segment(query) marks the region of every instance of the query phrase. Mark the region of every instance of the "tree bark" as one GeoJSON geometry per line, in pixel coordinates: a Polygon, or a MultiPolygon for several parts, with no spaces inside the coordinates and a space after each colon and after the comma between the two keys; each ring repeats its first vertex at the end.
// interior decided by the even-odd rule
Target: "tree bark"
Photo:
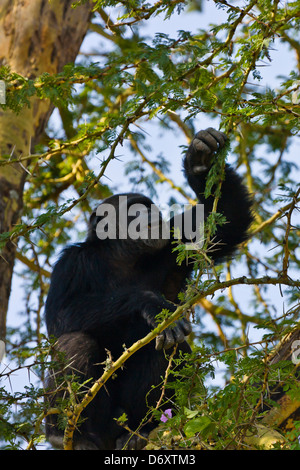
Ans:
{"type": "MultiPolygon", "coordinates": [[[[277,403],[276,407],[270,409],[263,419],[263,423],[268,426],[271,426],[286,430],[293,427],[293,422],[299,420],[300,414],[300,400],[296,398],[292,398],[288,393],[284,393],[279,386],[279,390],[276,391],[274,395],[274,399],[277,403]]],[[[299,374],[300,356],[300,328],[297,327],[283,338],[282,340],[275,349],[269,360],[269,364],[275,364],[284,361],[292,361],[294,365],[294,373],[298,381],[300,378],[299,374]]]]}
{"type": "MultiPolygon", "coordinates": [[[[71,6],[74,0],[0,0],[0,65],[8,65],[12,72],[16,72],[28,78],[35,78],[44,72],[53,73],[59,72],[66,63],[74,62],[81,44],[89,26],[89,21],[92,9],[92,2],[88,2],[74,9],[71,6]]],[[[29,108],[23,108],[18,115],[8,110],[0,110],[0,153],[2,159],[11,155],[13,159],[30,154],[31,150],[39,140],[53,109],[49,101],[32,98],[29,108]]],[[[9,232],[20,219],[23,204],[22,199],[23,190],[26,177],[26,161],[22,161],[22,165],[18,164],[4,166],[0,167],[0,233],[9,232]]],[[[0,264],[0,340],[5,341],[6,331],[6,316],[11,286],[11,282],[16,250],[16,244],[9,241],[1,253],[0,264]]]]}

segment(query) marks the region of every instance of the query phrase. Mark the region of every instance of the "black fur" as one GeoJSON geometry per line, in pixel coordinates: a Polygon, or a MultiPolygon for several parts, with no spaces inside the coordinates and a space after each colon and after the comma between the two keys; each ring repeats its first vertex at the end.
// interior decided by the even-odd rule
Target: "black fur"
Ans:
{"type": "MultiPolygon", "coordinates": [[[[81,375],[83,380],[92,377],[96,379],[101,377],[108,350],[115,360],[123,353],[124,345],[128,347],[137,340],[143,337],[156,325],[155,317],[164,307],[175,312],[179,292],[183,289],[193,267],[184,263],[180,267],[176,262],[176,256],[172,251],[171,240],[147,244],[141,240],[98,240],[95,229],[99,219],[94,213],[91,218],[89,234],[85,242],[67,247],[53,270],[50,289],[46,304],[46,317],[48,333],[58,338],[58,350],[63,351],[71,363],[69,370],[81,375]]],[[[118,418],[123,412],[127,414],[129,428],[135,430],[147,413],[146,395],[148,403],[155,406],[161,392],[158,387],[149,393],[152,386],[160,383],[168,364],[164,350],[178,343],[178,349],[184,352],[190,351],[184,337],[191,331],[188,322],[183,319],[177,322],[175,328],[166,330],[158,337],[156,344],[152,343],[141,349],[128,360],[122,370],[118,369],[116,378],[109,381],[87,408],[84,414],[85,419],[75,436],[74,449],[109,449],[120,448],[125,444],[128,437],[113,418],[118,418]]],[[[214,238],[218,248],[210,253],[214,260],[218,260],[233,255],[237,245],[246,239],[248,229],[252,219],[250,198],[239,177],[232,168],[226,166],[221,198],[218,204],[218,211],[224,213],[228,222],[219,228],[214,238]]],[[[226,139],[224,134],[211,128],[197,133],[191,144],[184,160],[184,169],[189,184],[205,207],[205,216],[211,211],[214,197],[203,198],[207,175],[216,151],[224,146],[226,139]]],[[[57,429],[56,415],[47,417],[46,435],[54,447],[62,448],[62,432],[57,429]]],[[[135,202],[152,203],[149,199],[137,194],[128,193],[129,205],[135,202]]],[[[141,438],[134,437],[128,446],[132,448],[141,448],[145,444],[141,438]]],[[[51,390],[56,390],[55,376],[49,374],[48,385],[51,390]]],[[[150,424],[139,431],[141,435],[146,435],[154,425],[150,424]]],[[[117,197],[113,196],[106,201],[118,207],[117,197]]],[[[55,396],[51,402],[55,406],[55,396]]],[[[63,396],[61,391],[56,397],[63,396]]]]}

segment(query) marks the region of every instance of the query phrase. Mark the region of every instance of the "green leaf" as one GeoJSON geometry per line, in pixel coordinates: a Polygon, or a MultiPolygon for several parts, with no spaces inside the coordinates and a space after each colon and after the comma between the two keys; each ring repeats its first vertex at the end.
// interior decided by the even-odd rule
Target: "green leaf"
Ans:
{"type": "Polygon", "coordinates": [[[191,419],[195,417],[199,412],[198,410],[191,410],[185,407],[184,408],[184,413],[187,417],[187,418],[191,419]]]}
{"type": "Polygon", "coordinates": [[[204,437],[205,437],[213,432],[215,428],[215,424],[211,421],[209,417],[205,416],[201,416],[190,420],[184,427],[184,431],[187,437],[192,437],[196,435],[194,434],[200,433],[204,437]]]}

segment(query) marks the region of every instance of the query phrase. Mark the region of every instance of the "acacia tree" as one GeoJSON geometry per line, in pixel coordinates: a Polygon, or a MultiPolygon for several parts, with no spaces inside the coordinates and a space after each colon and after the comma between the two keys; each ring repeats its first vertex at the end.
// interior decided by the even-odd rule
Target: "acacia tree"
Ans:
{"type": "MultiPolygon", "coordinates": [[[[98,201],[113,191],[115,182],[105,178],[112,164],[124,165],[118,159],[121,153],[130,188],[145,192],[157,202],[162,191],[172,201],[192,201],[192,195],[170,175],[171,159],[153,148],[148,131],[186,145],[201,125],[201,119],[207,118],[231,136],[230,161],[244,177],[254,199],[254,220],[249,241],[241,247],[241,254],[217,268],[210,263],[208,245],[216,224],[223,222],[217,211],[218,190],[213,212],[207,224],[205,248],[193,253],[195,272],[177,312],[165,316],[157,329],[124,351],[122,358],[107,364],[103,374],[85,395],[75,380],[65,383],[71,397],[55,409],[45,409],[42,398],[45,392],[41,384],[17,393],[2,387],[0,429],[4,447],[18,447],[25,439],[28,448],[36,447],[43,434],[42,421],[48,412],[58,413],[65,428],[65,449],[71,448],[74,429],[79,424],[82,410],[131,354],[147,343],[185,311],[193,310],[194,332],[192,336],[193,353],[177,376],[172,361],[162,384],[162,396],[169,374],[176,377],[172,415],[150,439],[149,448],[169,447],[235,449],[259,446],[297,448],[298,421],[300,398],[297,377],[299,334],[298,319],[299,303],[297,206],[299,202],[298,167],[289,150],[296,144],[299,127],[300,12],[298,2],[289,2],[282,6],[278,1],[258,0],[241,2],[213,1],[214,8],[223,9],[224,21],[193,33],[185,30],[168,34],[158,31],[147,37],[144,29],[148,24],[154,31],[157,15],[165,18],[186,14],[201,15],[199,2],[178,0],[147,3],[141,0],[122,1],[95,1],[92,22],[88,25],[91,6],[84,2],[71,11],[70,2],[30,2],[35,35],[23,18],[19,24],[13,14],[21,14],[23,8],[3,2],[7,8],[1,19],[7,45],[1,53],[6,63],[0,70],[0,78],[6,83],[6,101],[1,110],[1,160],[2,222],[0,242],[2,249],[3,269],[1,319],[5,318],[14,254],[22,264],[22,275],[25,282],[26,323],[15,331],[8,327],[7,355],[16,359],[16,369],[25,368],[38,374],[41,380],[50,363],[49,354],[51,347],[45,337],[42,313],[54,257],[69,240],[81,237],[82,224],[98,201]],[[288,47],[291,58],[284,73],[273,88],[260,86],[264,65],[272,65],[272,51],[280,43],[288,47]],[[94,47],[73,61],[88,26],[94,47]],[[222,362],[226,381],[217,386],[206,381],[216,373],[216,361],[222,362]],[[59,130],[45,124],[53,107],[60,121],[59,130]],[[7,34],[13,24],[18,24],[19,43],[9,42],[16,36],[7,34]],[[44,22],[36,19],[41,8],[45,9],[44,22]],[[280,290],[283,302],[271,298],[280,290]],[[18,416],[13,413],[12,404],[18,405],[18,416]],[[24,206],[18,223],[23,194],[24,206]],[[73,43],[74,23],[76,27],[76,39],[73,43]]],[[[225,154],[219,156],[207,186],[222,189],[220,183],[225,154]]],[[[12,368],[3,368],[2,381],[11,377],[12,368]]],[[[183,262],[186,255],[178,246],[178,262],[183,262]]]]}
{"type": "MultiPolygon", "coordinates": [[[[1,21],[0,38],[1,44],[0,63],[3,67],[4,77],[9,72],[13,81],[14,74],[19,74],[19,94],[10,101],[9,92],[7,106],[2,107],[0,114],[0,152],[3,160],[0,171],[0,222],[1,232],[10,232],[19,221],[23,204],[23,190],[28,170],[27,165],[31,162],[28,158],[37,143],[41,140],[46,124],[53,109],[53,105],[42,92],[36,97],[36,88],[30,89],[41,74],[54,74],[60,72],[64,65],[75,60],[77,53],[88,28],[91,4],[87,3],[76,10],[72,8],[72,2],[68,0],[61,2],[49,2],[41,0],[20,2],[14,1],[1,0],[1,21]],[[26,82],[27,91],[23,95],[22,88],[26,82]]],[[[0,340],[5,340],[6,332],[6,314],[9,297],[11,280],[15,256],[16,243],[8,242],[3,244],[0,265],[0,340]]]]}

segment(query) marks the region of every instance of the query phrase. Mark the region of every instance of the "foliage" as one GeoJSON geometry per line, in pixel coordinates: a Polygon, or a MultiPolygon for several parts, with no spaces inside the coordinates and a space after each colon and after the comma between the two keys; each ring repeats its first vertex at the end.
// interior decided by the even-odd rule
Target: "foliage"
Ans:
{"type": "MultiPolygon", "coordinates": [[[[193,352],[180,371],[173,362],[167,376],[175,381],[175,396],[172,404],[166,402],[165,409],[172,408],[172,416],[160,425],[153,446],[217,449],[256,447],[248,439],[275,404],[270,389],[282,387],[289,396],[299,400],[299,390],[294,363],[290,360],[270,364],[267,359],[275,345],[297,325],[299,306],[299,258],[297,218],[299,170],[295,147],[300,126],[300,67],[299,2],[281,2],[270,0],[247,0],[243,2],[213,1],[209,6],[212,12],[222,11],[220,22],[192,32],[182,29],[171,34],[156,30],[156,19],[188,16],[196,23],[201,20],[200,3],[180,0],[149,2],[134,0],[127,2],[98,0],[95,5],[90,31],[89,54],[80,54],[76,64],[69,64],[57,75],[43,74],[35,79],[21,76],[2,66],[0,78],[6,81],[7,99],[3,109],[11,109],[17,113],[30,104],[31,96],[51,100],[61,123],[57,131],[50,122],[43,140],[33,154],[17,158],[13,154],[1,157],[0,166],[29,161],[22,221],[12,232],[0,235],[0,248],[10,239],[18,241],[19,274],[24,282],[24,325],[9,329],[7,354],[1,374],[0,405],[0,434],[3,448],[38,448],[43,438],[42,420],[48,411],[43,399],[45,392],[42,385],[45,371],[51,364],[42,315],[52,265],[62,245],[82,237],[91,208],[115,190],[116,181],[105,178],[112,164],[125,162],[129,187],[146,193],[158,203],[162,193],[172,202],[190,202],[193,198],[179,178],[171,179],[172,159],[158,143],[163,139],[167,144],[188,145],[195,131],[201,128],[204,119],[231,135],[231,150],[228,158],[243,176],[254,198],[254,221],[250,240],[242,246],[240,254],[220,267],[211,266],[209,250],[191,253],[195,261],[195,273],[181,302],[193,308],[194,330],[191,340],[193,352]],[[272,83],[262,86],[266,66],[272,73],[272,63],[278,47],[289,51],[290,57],[280,77],[272,76],[272,83]],[[20,369],[37,376],[22,392],[10,390],[9,380],[20,369]],[[4,367],[12,359],[15,366],[4,367]]],[[[275,445],[296,450],[299,422],[289,429],[279,429],[284,438],[275,445]]],[[[212,170],[206,190],[208,194],[222,178],[225,153],[212,170]]],[[[212,239],[215,223],[226,223],[217,212],[217,203],[221,187],[218,183],[214,210],[206,229],[207,240],[212,239]]],[[[52,411],[63,413],[65,424],[74,404],[71,399],[52,411]]],[[[182,263],[186,255],[178,247],[178,256],[182,263]]],[[[80,393],[73,380],[73,396],[80,393]]],[[[150,410],[159,418],[159,410],[150,410]]],[[[168,321],[168,312],[161,317],[168,321]]]]}

